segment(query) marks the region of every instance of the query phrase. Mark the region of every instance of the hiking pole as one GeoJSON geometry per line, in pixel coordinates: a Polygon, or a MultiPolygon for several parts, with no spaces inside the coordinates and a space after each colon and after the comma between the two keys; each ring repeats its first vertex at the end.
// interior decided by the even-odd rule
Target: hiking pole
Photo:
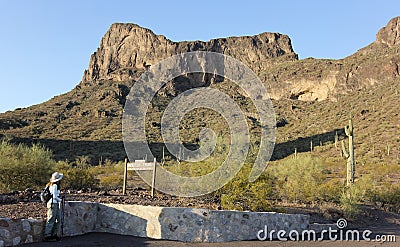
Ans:
{"type": "Polygon", "coordinates": [[[64,237],[64,217],[65,201],[65,197],[64,195],[60,198],[62,199],[61,206],[61,237],[64,237]]]}

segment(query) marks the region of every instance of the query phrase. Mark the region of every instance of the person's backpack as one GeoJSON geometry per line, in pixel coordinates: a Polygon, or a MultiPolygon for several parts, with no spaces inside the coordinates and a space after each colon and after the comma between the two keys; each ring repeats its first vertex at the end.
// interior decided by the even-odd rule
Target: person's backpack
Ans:
{"type": "Polygon", "coordinates": [[[52,197],[51,192],[50,194],[49,186],[46,186],[42,191],[40,195],[40,198],[43,203],[47,203],[52,197]]]}

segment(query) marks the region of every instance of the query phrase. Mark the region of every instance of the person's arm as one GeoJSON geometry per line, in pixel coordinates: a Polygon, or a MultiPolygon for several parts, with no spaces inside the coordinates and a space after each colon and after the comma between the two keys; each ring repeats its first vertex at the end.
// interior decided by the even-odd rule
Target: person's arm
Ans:
{"type": "Polygon", "coordinates": [[[63,200],[59,197],[59,193],[61,192],[59,192],[57,184],[53,184],[53,187],[52,185],[51,190],[52,188],[51,193],[53,197],[53,203],[58,203],[62,201],[63,200]]]}

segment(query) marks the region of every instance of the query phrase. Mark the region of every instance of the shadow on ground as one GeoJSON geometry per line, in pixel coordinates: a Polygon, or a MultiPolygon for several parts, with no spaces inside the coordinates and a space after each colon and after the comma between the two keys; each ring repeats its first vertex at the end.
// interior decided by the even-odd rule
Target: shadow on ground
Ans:
{"type": "Polygon", "coordinates": [[[258,247],[267,246],[278,247],[301,247],[316,246],[341,247],[345,246],[354,247],[375,246],[392,247],[398,246],[398,242],[384,242],[350,241],[271,241],[260,241],[256,240],[252,241],[242,241],[219,243],[187,243],[174,241],[156,240],[145,238],[104,233],[90,233],[80,236],[63,238],[58,242],[44,242],[28,244],[23,246],[36,247],[113,247],[143,247],[141,246],[150,247],[162,247],[166,246],[177,247],[185,247],[190,246],[203,247],[207,246],[218,247],[230,246],[235,247],[249,246],[258,247]]]}
{"type": "MultiPolygon", "coordinates": [[[[56,160],[68,160],[73,161],[80,156],[89,156],[92,163],[96,165],[101,161],[108,159],[115,161],[123,161],[126,156],[123,142],[115,140],[69,140],[47,139],[34,139],[13,137],[12,142],[17,143],[23,143],[29,145],[36,143],[42,144],[52,150],[56,160]]],[[[336,133],[339,141],[346,138],[343,129],[335,129],[325,133],[321,133],[303,138],[301,137],[294,140],[289,140],[285,142],[275,144],[274,150],[271,159],[271,161],[285,158],[293,154],[295,149],[299,153],[311,151],[311,144],[312,142],[314,147],[319,146],[323,146],[334,143],[336,133]]],[[[166,156],[171,156],[164,144],[165,143],[151,143],[150,148],[153,154],[158,160],[162,159],[163,148],[166,156]]],[[[199,148],[199,144],[195,143],[184,143],[185,147],[191,150],[195,150],[199,148]]],[[[0,139],[2,136],[0,133],[0,139]]]]}

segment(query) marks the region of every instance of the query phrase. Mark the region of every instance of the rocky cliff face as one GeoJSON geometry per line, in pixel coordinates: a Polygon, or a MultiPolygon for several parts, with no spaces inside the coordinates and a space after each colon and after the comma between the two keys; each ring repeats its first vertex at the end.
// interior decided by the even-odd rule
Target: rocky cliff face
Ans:
{"type": "Polygon", "coordinates": [[[400,44],[400,17],[396,17],[396,18],[391,19],[387,25],[381,29],[379,31],[376,36],[376,39],[375,43],[380,43],[390,47],[400,44]]]}
{"type": "MultiPolygon", "coordinates": [[[[267,86],[271,97],[275,99],[288,98],[309,101],[330,99],[335,101],[338,94],[349,93],[362,88],[386,81],[391,81],[399,77],[400,51],[400,17],[395,17],[377,33],[375,42],[346,58],[338,60],[307,59],[299,61],[297,55],[293,50],[289,36],[276,33],[263,33],[255,36],[233,37],[214,39],[206,42],[202,41],[196,41],[174,42],[161,35],[156,35],[150,30],[134,24],[113,24],[102,39],[99,48],[91,57],[88,68],[84,73],[82,80],[83,84],[104,80],[121,81],[135,80],[148,67],[166,58],[176,54],[193,51],[209,51],[222,53],[233,57],[247,65],[256,73],[267,86]]],[[[190,84],[186,85],[168,85],[169,94],[175,95],[190,84]]]]}
{"type": "Polygon", "coordinates": [[[288,63],[284,63],[269,70],[263,71],[260,74],[261,79],[268,85],[270,96],[276,99],[289,98],[307,101],[322,100],[337,100],[338,95],[352,93],[363,88],[386,82],[394,82],[399,79],[400,57],[400,17],[396,17],[389,21],[389,23],[378,32],[376,36],[376,40],[370,45],[343,59],[336,60],[318,59],[306,59],[288,63]]]}
{"type": "Polygon", "coordinates": [[[201,41],[179,42],[174,42],[161,35],[156,35],[150,30],[134,24],[123,24],[117,23],[112,25],[103,38],[102,38],[100,46],[97,50],[91,57],[88,69],[84,73],[82,82],[86,82],[102,80],[114,80],[121,81],[134,79],[137,71],[145,68],[175,54],[194,51],[209,51],[222,53],[233,57],[247,65],[254,71],[265,70],[273,64],[272,58],[280,57],[281,59],[290,61],[297,60],[297,55],[292,49],[290,37],[277,33],[264,33],[254,36],[232,37],[215,39],[205,42],[201,41]]]}

